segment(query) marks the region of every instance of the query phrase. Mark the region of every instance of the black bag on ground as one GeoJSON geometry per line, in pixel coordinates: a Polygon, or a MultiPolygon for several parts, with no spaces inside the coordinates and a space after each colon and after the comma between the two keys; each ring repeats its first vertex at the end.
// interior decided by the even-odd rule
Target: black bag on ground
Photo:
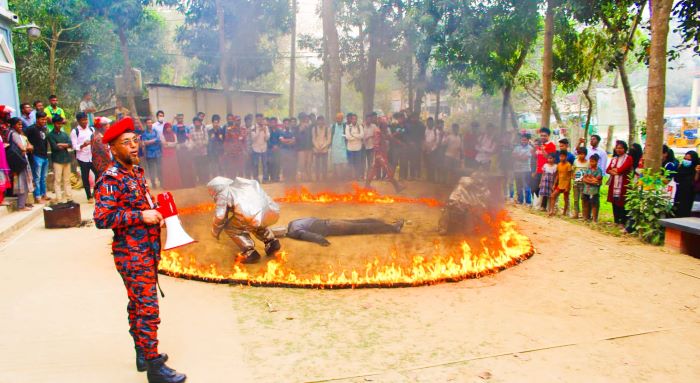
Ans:
{"type": "Polygon", "coordinates": [[[12,138],[12,134],[16,134],[15,132],[11,132],[8,136],[8,140],[10,145],[6,148],[6,157],[10,170],[15,173],[20,173],[27,169],[28,162],[26,157],[19,147],[12,138]]]}

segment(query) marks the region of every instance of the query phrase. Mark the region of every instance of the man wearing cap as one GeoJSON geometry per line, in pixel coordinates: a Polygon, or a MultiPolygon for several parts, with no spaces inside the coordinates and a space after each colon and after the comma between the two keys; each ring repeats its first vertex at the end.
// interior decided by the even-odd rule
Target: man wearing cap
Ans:
{"type": "Polygon", "coordinates": [[[157,269],[160,256],[160,227],[163,221],[162,215],[156,210],[147,185],[143,169],[139,167],[139,138],[134,132],[133,120],[129,117],[125,117],[106,131],[103,137],[103,142],[110,145],[110,150],[114,159],[111,167],[106,170],[98,180],[95,191],[96,203],[94,214],[94,220],[97,227],[103,229],[112,229],[114,233],[112,248],[116,267],[124,282],[129,300],[127,308],[131,334],[135,344],[137,371],[147,371],[148,383],[175,383],[184,382],[187,377],[166,366],[167,354],[158,354],[157,328],[160,322],[157,292],[157,269]]]}

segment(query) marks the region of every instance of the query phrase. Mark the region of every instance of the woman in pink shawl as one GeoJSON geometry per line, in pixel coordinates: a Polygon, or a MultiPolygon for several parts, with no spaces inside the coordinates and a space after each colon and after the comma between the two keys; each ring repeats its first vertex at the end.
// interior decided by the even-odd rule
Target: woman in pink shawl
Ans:
{"type": "Polygon", "coordinates": [[[0,205],[4,206],[9,205],[4,200],[5,193],[6,189],[11,188],[10,177],[10,171],[6,156],[5,148],[9,147],[9,143],[5,143],[2,138],[2,135],[0,135],[0,144],[2,144],[2,150],[0,150],[0,205]]]}
{"type": "Polygon", "coordinates": [[[611,203],[613,208],[614,222],[624,227],[627,221],[627,211],[625,210],[626,196],[629,180],[629,174],[632,170],[633,166],[633,157],[627,154],[628,147],[625,141],[616,141],[615,154],[608,166],[607,171],[610,177],[607,201],[611,203]]]}

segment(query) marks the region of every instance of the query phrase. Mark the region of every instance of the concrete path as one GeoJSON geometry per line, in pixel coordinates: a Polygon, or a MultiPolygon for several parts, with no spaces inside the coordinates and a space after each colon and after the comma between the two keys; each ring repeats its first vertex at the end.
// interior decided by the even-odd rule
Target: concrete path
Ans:
{"type": "MultiPolygon", "coordinates": [[[[3,330],[0,345],[0,383],[65,382],[99,382],[103,383],[146,382],[146,374],[135,372],[133,346],[129,333],[126,312],[126,293],[110,254],[111,231],[90,227],[70,229],[49,230],[43,229],[43,219],[37,218],[12,238],[0,244],[0,326],[3,330]]],[[[160,281],[167,297],[161,300],[161,350],[170,354],[171,366],[188,374],[188,382],[252,382],[244,363],[244,354],[238,340],[237,316],[232,306],[229,287],[190,282],[164,277],[160,281]]],[[[82,219],[91,218],[93,205],[83,205],[82,219]]]]}

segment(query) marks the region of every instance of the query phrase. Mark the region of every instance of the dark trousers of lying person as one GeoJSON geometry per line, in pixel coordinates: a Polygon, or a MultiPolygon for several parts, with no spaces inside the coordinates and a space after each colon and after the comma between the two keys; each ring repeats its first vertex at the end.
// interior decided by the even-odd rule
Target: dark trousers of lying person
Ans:
{"type": "Polygon", "coordinates": [[[313,242],[327,247],[331,243],[324,237],[333,236],[340,236],[366,234],[400,233],[405,220],[398,220],[391,224],[372,218],[348,220],[344,219],[321,219],[310,217],[291,221],[288,225],[287,237],[304,241],[313,242]]]}

